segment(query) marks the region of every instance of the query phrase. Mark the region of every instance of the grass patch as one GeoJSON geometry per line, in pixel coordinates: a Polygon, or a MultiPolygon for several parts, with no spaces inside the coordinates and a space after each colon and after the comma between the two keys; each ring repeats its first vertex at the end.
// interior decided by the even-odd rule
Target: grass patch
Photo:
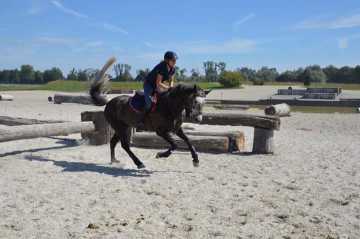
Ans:
{"type": "MultiPolygon", "coordinates": [[[[70,81],[58,80],[60,81],[53,81],[46,84],[0,84],[0,91],[11,91],[32,90],[46,90],[51,91],[74,92],[86,92],[90,87],[90,82],[70,81]]],[[[111,82],[111,89],[116,90],[120,89],[129,90],[138,90],[143,88],[143,82],[111,82]]],[[[206,89],[210,89],[223,88],[220,84],[216,82],[199,82],[198,84],[201,88],[206,89]]],[[[187,82],[183,84],[195,84],[193,83],[187,82]]]]}

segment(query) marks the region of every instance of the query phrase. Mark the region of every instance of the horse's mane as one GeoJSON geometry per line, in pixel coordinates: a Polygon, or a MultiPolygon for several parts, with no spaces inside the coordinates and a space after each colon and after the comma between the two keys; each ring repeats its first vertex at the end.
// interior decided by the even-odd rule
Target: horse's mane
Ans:
{"type": "Polygon", "coordinates": [[[187,92],[191,92],[194,86],[182,84],[179,84],[169,90],[167,93],[168,93],[168,96],[181,96],[185,93],[187,92]]]}

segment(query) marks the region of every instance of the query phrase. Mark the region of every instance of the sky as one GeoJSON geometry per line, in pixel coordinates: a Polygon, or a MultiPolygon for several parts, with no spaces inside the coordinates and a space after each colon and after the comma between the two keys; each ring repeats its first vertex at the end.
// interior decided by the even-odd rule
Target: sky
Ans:
{"type": "Polygon", "coordinates": [[[67,72],[73,69],[99,68],[110,56],[115,56],[119,63],[131,64],[133,73],[138,69],[151,68],[161,60],[166,50],[174,50],[179,56],[178,65],[182,68],[201,70],[204,60],[225,61],[229,70],[241,67],[249,67],[257,69],[263,66],[275,67],[282,71],[313,64],[324,66],[332,64],[338,66],[360,64],[360,0],[312,0],[285,0],[261,1],[225,0],[221,1],[209,0],[157,1],[117,0],[96,1],[74,0],[2,0],[0,11],[0,69],[18,68],[23,64],[32,64],[36,69],[43,70],[56,66],[67,72]]]}

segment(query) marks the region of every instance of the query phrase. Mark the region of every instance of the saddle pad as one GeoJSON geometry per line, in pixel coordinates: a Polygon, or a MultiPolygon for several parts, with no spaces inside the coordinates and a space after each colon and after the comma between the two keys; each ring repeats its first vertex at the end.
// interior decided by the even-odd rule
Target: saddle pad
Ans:
{"type": "Polygon", "coordinates": [[[129,104],[132,109],[137,112],[144,112],[145,104],[145,98],[143,92],[136,92],[134,96],[129,98],[129,104]]]}

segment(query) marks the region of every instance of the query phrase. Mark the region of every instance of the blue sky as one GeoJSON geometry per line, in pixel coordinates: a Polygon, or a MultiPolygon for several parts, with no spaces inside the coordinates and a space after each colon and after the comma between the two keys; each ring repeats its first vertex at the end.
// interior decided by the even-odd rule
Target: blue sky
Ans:
{"type": "Polygon", "coordinates": [[[203,60],[225,61],[230,69],[245,66],[256,68],[263,66],[277,67],[281,71],[311,64],[327,65],[332,64],[339,66],[360,64],[360,0],[329,1],[321,0],[308,1],[292,0],[264,1],[256,0],[251,1],[231,0],[218,1],[210,0],[161,1],[111,0],[104,1],[66,0],[13,0],[2,2],[0,10],[0,69],[18,67],[22,64],[32,64],[36,68],[41,70],[56,66],[67,72],[72,68],[99,68],[109,56],[116,56],[119,62],[131,64],[134,71],[139,68],[152,67],[161,60],[164,50],[175,50],[180,58],[177,64],[181,67],[201,69],[203,60]]]}

